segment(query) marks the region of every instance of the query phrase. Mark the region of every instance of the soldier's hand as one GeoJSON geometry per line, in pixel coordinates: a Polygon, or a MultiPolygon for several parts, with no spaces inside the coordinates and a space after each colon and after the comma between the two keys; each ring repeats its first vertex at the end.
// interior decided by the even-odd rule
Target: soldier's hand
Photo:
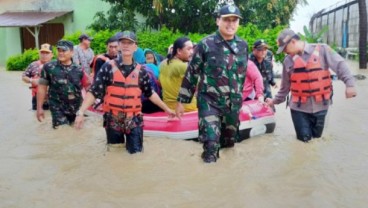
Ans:
{"type": "Polygon", "coordinates": [[[357,94],[356,89],[353,87],[346,87],[346,91],[345,92],[346,98],[351,98],[356,96],[357,94]]]}
{"type": "Polygon", "coordinates": [[[44,111],[41,107],[40,110],[38,107],[36,114],[37,118],[39,122],[43,122],[42,121],[44,118],[44,111]]]}
{"type": "Polygon", "coordinates": [[[180,119],[181,119],[181,118],[184,113],[184,105],[183,107],[182,103],[178,102],[176,108],[175,112],[177,117],[180,119]]]}
{"type": "Polygon", "coordinates": [[[81,129],[83,127],[84,121],[84,116],[83,114],[81,115],[77,115],[75,119],[74,126],[76,129],[81,129]]]}

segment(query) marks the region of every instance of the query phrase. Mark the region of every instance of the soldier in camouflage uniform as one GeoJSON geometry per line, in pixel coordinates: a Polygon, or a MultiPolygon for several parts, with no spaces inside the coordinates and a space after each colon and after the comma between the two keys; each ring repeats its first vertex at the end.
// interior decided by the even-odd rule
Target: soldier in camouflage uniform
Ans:
{"type": "Polygon", "coordinates": [[[269,46],[267,44],[263,39],[258,39],[253,45],[253,51],[248,59],[252,60],[260,71],[262,75],[263,79],[264,91],[264,95],[265,99],[268,98],[272,98],[272,94],[271,87],[277,88],[277,85],[274,80],[272,57],[273,53],[268,50],[269,46]]]}
{"type": "Polygon", "coordinates": [[[204,151],[202,154],[203,161],[207,163],[215,162],[219,156],[219,147],[233,147],[238,136],[239,120],[239,112],[242,105],[242,92],[247,66],[247,43],[235,34],[239,26],[240,12],[236,6],[230,5],[226,5],[219,10],[217,19],[218,31],[200,41],[196,48],[192,59],[188,67],[180,89],[176,111],[178,117],[180,117],[184,111],[182,103],[190,103],[198,84],[197,101],[199,121],[199,139],[203,144],[204,151]]]}
{"type": "MultiPolygon", "coordinates": [[[[51,61],[52,57],[53,57],[52,46],[46,43],[41,45],[41,47],[39,51],[39,60],[35,61],[30,64],[22,75],[22,79],[25,83],[29,83],[31,85],[30,88],[32,91],[32,110],[37,110],[37,87],[40,74],[44,64],[51,61]]],[[[45,103],[44,101],[43,109],[48,111],[49,107],[47,101],[45,103]]]]}
{"type": "Polygon", "coordinates": [[[78,66],[72,62],[73,48],[73,44],[69,41],[61,40],[57,43],[58,55],[58,60],[50,62],[44,65],[41,74],[37,96],[37,117],[40,122],[44,117],[42,106],[46,93],[48,87],[48,98],[52,119],[52,126],[55,128],[60,125],[73,123],[75,119],[77,110],[78,110],[82,102],[82,95],[81,93],[82,87],[87,87],[89,83],[85,73],[82,70],[80,66],[78,66]]]}

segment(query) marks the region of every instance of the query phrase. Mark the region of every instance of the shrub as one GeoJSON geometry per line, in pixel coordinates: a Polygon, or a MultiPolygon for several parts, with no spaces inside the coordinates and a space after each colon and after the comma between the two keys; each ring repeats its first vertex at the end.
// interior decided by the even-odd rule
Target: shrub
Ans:
{"type": "Polygon", "coordinates": [[[11,56],[7,59],[6,64],[6,69],[9,71],[24,71],[27,67],[28,65],[34,61],[38,60],[39,56],[38,51],[37,49],[27,49],[29,50],[25,50],[23,54],[22,54],[11,56]]]}
{"type": "MultiPolygon", "coordinates": [[[[159,31],[143,31],[137,33],[139,46],[143,49],[148,48],[166,57],[168,47],[178,38],[184,36],[188,36],[194,43],[198,42],[208,34],[190,33],[186,35],[176,31],[172,31],[165,27],[164,27],[159,31]]],[[[264,31],[259,30],[257,26],[252,24],[248,24],[245,26],[241,26],[239,29],[237,34],[248,42],[249,50],[251,53],[253,43],[258,39],[262,38],[267,42],[273,52],[277,51],[276,39],[279,32],[285,27],[279,26],[272,29],[268,29],[264,31]]],[[[36,49],[24,51],[24,54],[9,57],[7,61],[7,70],[23,70],[33,61],[38,60],[38,53],[36,49]]],[[[105,43],[107,39],[113,36],[117,31],[101,30],[103,31],[90,31],[86,33],[95,39],[91,43],[91,47],[94,51],[95,54],[106,53],[106,48],[105,43]]],[[[78,38],[83,33],[79,31],[74,33],[65,35],[63,39],[72,41],[75,45],[79,44],[78,38]]],[[[282,61],[284,54],[275,55],[276,61],[282,61]]],[[[56,52],[55,48],[54,52],[56,52]]]]}
{"type": "MultiPolygon", "coordinates": [[[[90,35],[88,36],[93,37],[93,41],[91,41],[91,47],[96,55],[98,54],[105,53],[106,51],[106,40],[107,40],[114,35],[116,31],[114,31],[102,30],[102,31],[95,32],[97,31],[90,31],[85,34],[90,35]]],[[[63,38],[63,39],[71,41],[74,45],[78,45],[79,43],[79,37],[82,33],[81,31],[77,31],[77,32],[70,34],[65,35],[63,38]]]]}

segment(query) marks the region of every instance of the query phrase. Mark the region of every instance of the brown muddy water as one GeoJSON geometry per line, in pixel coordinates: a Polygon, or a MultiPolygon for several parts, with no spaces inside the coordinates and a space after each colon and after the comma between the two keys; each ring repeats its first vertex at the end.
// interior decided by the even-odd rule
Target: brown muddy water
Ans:
{"type": "Polygon", "coordinates": [[[71,127],[66,126],[57,130],[51,128],[50,114],[46,113],[46,119],[41,124],[36,120],[35,113],[30,110],[31,96],[26,84],[22,83],[19,72],[0,72],[0,208],[34,207],[38,208],[93,207],[104,208],[127,207],[177,207],[181,208],[204,207],[252,207],[259,208],[282,207],[322,208],[331,207],[368,207],[368,121],[368,80],[357,81],[358,97],[348,100],[344,98],[344,85],[339,81],[334,81],[335,94],[334,103],[329,110],[324,136],[307,144],[296,141],[289,110],[282,104],[277,107],[277,125],[274,134],[258,136],[239,143],[232,149],[221,150],[218,162],[214,164],[204,164],[200,157],[202,149],[201,144],[191,141],[180,141],[161,138],[145,138],[143,154],[130,155],[122,148],[114,148],[110,152],[106,151],[104,130],[101,126],[101,119],[96,116],[87,117],[84,129],[78,131],[71,127]]]}

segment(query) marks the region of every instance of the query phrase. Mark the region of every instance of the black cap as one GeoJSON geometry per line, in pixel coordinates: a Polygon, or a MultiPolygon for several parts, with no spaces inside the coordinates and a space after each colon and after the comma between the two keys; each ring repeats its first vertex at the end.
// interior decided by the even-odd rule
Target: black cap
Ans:
{"type": "Polygon", "coordinates": [[[136,43],[137,43],[137,39],[135,33],[131,31],[122,31],[124,32],[119,32],[115,34],[115,36],[119,41],[123,39],[127,39],[132,41],[136,43]]]}
{"type": "Polygon", "coordinates": [[[233,5],[226,5],[222,7],[221,7],[218,13],[218,17],[227,17],[234,16],[240,18],[242,18],[240,12],[239,8],[237,6],[233,5]]]}
{"type": "Polygon", "coordinates": [[[253,47],[255,49],[259,50],[263,50],[265,47],[266,49],[269,48],[268,44],[266,43],[264,39],[258,39],[258,40],[254,42],[253,47]]]}
{"type": "Polygon", "coordinates": [[[80,42],[85,39],[87,39],[91,41],[92,40],[94,39],[86,34],[81,34],[83,35],[80,35],[78,39],[79,39],[80,42]]]}
{"type": "Polygon", "coordinates": [[[64,51],[70,50],[72,51],[74,46],[72,42],[67,40],[59,40],[57,43],[56,47],[59,49],[62,49],[64,51]]]}

